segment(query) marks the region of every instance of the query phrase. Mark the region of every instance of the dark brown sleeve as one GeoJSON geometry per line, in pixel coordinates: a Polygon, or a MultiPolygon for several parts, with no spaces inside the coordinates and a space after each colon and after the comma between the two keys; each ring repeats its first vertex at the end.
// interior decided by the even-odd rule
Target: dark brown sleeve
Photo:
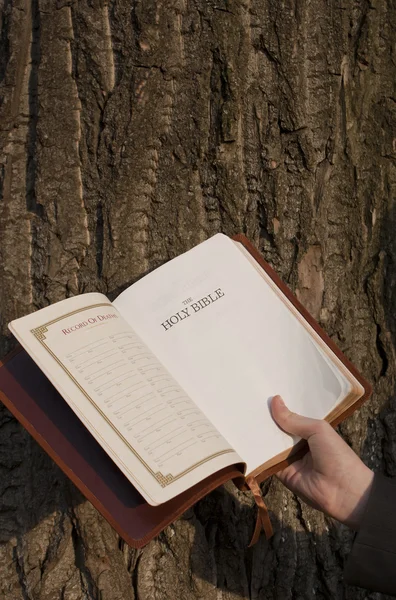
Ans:
{"type": "Polygon", "coordinates": [[[396,595],[396,479],[390,479],[376,473],[361,526],[355,538],[351,553],[347,561],[345,569],[345,581],[349,584],[391,595],[396,595]]]}

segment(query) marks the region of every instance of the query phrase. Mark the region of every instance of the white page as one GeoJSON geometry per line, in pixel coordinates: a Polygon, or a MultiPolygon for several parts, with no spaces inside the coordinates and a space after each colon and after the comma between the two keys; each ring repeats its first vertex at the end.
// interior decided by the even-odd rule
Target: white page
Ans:
{"type": "Polygon", "coordinates": [[[272,395],[281,394],[291,410],[315,418],[323,418],[344,397],[351,386],[342,374],[335,371],[300,321],[295,317],[230,238],[218,234],[154,271],[123,292],[114,303],[126,319],[155,352],[161,361],[247,464],[248,473],[296,442],[275,425],[270,414],[269,403],[272,395]],[[194,312],[204,296],[208,305],[194,312]]]}
{"type": "Polygon", "coordinates": [[[158,504],[169,500],[223,467],[241,462],[240,458],[149,349],[106,297],[100,294],[90,293],[65,300],[14,321],[9,327],[89,430],[123,472],[150,504],[158,504]]]}

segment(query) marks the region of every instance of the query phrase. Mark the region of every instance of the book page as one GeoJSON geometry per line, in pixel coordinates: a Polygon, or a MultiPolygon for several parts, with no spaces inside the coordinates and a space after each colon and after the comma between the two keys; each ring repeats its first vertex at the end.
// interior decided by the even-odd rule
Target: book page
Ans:
{"type": "Polygon", "coordinates": [[[310,333],[314,341],[318,346],[318,351],[321,352],[324,359],[339,381],[341,388],[341,395],[345,397],[349,394],[352,388],[354,392],[352,396],[360,396],[364,394],[364,388],[350,372],[344,364],[324,342],[318,333],[311,327],[298,310],[281,291],[274,282],[269,275],[251,255],[241,242],[234,241],[238,248],[261,276],[293,314],[310,333]]]}
{"type": "Polygon", "coordinates": [[[247,259],[230,238],[218,234],[159,268],[122,293],[114,303],[127,320],[148,343],[190,396],[231,444],[247,464],[247,473],[251,472],[298,441],[282,431],[272,420],[269,407],[272,395],[281,394],[291,410],[315,418],[322,418],[350,392],[351,384],[323,352],[315,339],[247,259]]]}
{"type": "Polygon", "coordinates": [[[228,443],[106,297],[99,294],[84,294],[64,301],[12,322],[10,328],[101,445],[150,504],[159,504],[175,496],[223,467],[242,462],[228,443]]]}

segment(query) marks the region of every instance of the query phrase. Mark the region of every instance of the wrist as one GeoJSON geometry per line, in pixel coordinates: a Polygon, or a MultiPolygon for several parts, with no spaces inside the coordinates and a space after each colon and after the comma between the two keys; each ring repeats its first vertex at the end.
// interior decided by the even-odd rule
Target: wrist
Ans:
{"type": "Polygon", "coordinates": [[[364,514],[373,484],[374,476],[374,472],[364,465],[362,465],[361,471],[356,478],[353,478],[345,493],[345,498],[343,503],[341,503],[340,512],[339,516],[334,517],[355,531],[359,530],[364,514]]]}

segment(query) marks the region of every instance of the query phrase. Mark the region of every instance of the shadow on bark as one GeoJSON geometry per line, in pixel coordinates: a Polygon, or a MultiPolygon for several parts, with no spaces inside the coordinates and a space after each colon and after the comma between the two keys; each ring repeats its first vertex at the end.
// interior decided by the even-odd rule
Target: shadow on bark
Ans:
{"type": "MultiPolygon", "coordinates": [[[[323,520],[323,534],[309,531],[309,522],[301,518],[296,529],[287,523],[287,516],[282,524],[271,510],[270,513],[275,535],[268,541],[263,533],[255,546],[248,548],[256,517],[256,507],[251,504],[251,494],[234,494],[225,486],[218,488],[181,518],[194,526],[194,541],[191,546],[190,565],[194,577],[213,585],[217,589],[244,599],[249,598],[345,598],[345,589],[353,589],[344,583],[343,571],[353,537],[352,531],[328,518],[323,520]]],[[[173,551],[177,552],[178,547],[183,546],[183,540],[176,535],[172,539],[167,531],[158,538],[173,551]]],[[[294,504],[294,498],[284,489],[284,500],[294,504]]]]}
{"type": "MultiPolygon", "coordinates": [[[[231,483],[219,487],[189,510],[172,526],[160,534],[157,539],[140,551],[131,551],[137,556],[152,552],[151,544],[160,544],[163,552],[180,563],[179,567],[182,579],[191,570],[190,576],[242,600],[248,598],[368,598],[367,594],[345,585],[343,579],[343,570],[354,535],[346,528],[328,519],[323,519],[323,533],[319,534],[310,530],[309,514],[314,517],[316,512],[301,515],[301,505],[281,486],[274,492],[276,478],[271,478],[262,487],[268,505],[278,509],[278,515],[289,505],[298,518],[291,527],[288,523],[291,511],[285,512],[285,519],[282,523],[270,509],[270,513],[275,535],[268,542],[263,533],[255,547],[248,548],[256,517],[256,510],[251,494],[237,491],[231,483]],[[188,547],[187,564],[182,564],[185,547],[188,547]]],[[[0,413],[2,425],[8,425],[15,436],[23,439],[30,458],[27,462],[22,452],[21,462],[28,463],[34,471],[25,476],[26,490],[12,490],[12,516],[3,502],[0,512],[1,542],[5,543],[14,536],[19,540],[51,515],[61,528],[64,519],[70,518],[73,525],[72,534],[76,535],[75,521],[78,517],[78,506],[86,501],[84,497],[7,411],[3,409],[0,413]],[[25,497],[30,498],[29,504],[25,505],[25,497]]],[[[96,527],[106,536],[108,527],[103,518],[98,516],[96,527]]],[[[83,537],[79,542],[83,549],[88,541],[83,537]]]]}

